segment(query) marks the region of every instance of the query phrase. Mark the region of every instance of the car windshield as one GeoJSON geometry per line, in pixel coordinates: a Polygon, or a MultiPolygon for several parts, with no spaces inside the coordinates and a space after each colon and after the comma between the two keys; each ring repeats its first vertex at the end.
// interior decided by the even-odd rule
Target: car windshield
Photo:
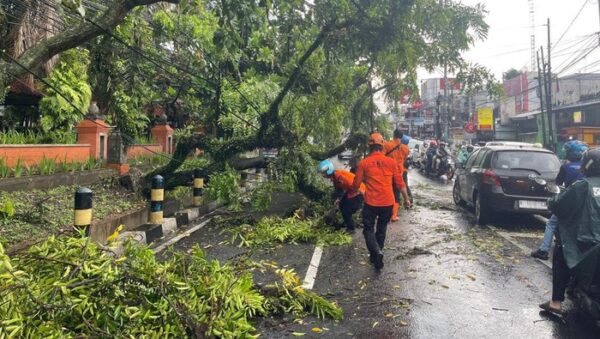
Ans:
{"type": "Polygon", "coordinates": [[[560,167],[560,163],[558,159],[554,154],[550,153],[530,151],[502,151],[495,154],[492,160],[492,166],[494,169],[519,170],[530,170],[541,173],[558,172],[560,167]]]}

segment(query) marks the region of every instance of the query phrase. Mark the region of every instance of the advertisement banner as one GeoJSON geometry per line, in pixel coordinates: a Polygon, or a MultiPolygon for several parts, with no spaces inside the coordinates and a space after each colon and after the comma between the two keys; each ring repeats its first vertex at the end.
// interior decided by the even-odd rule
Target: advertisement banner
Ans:
{"type": "Polygon", "coordinates": [[[483,131],[489,131],[493,130],[493,109],[490,107],[482,107],[484,108],[479,108],[477,111],[477,118],[478,130],[483,131]]]}
{"type": "Polygon", "coordinates": [[[573,122],[577,124],[583,123],[582,122],[582,113],[581,111],[577,111],[573,113],[573,122]]]}

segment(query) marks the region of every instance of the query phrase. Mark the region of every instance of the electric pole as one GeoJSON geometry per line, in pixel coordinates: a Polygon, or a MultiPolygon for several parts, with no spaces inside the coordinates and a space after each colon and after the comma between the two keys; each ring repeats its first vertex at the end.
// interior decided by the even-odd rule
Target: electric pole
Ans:
{"type": "Polygon", "coordinates": [[[549,119],[549,126],[550,140],[554,152],[556,149],[555,120],[555,118],[552,109],[552,84],[553,82],[551,64],[551,49],[550,20],[548,17],[547,22],[548,44],[547,42],[548,60],[547,68],[548,76],[547,84],[548,90],[546,103],[547,105],[547,111],[549,119]]]}
{"type": "Polygon", "coordinates": [[[545,89],[545,84],[542,75],[540,64],[540,60],[539,51],[537,55],[538,81],[537,92],[540,99],[540,108],[542,120],[542,138],[544,146],[547,144],[546,135],[545,121],[544,108],[544,101],[543,99],[544,93],[541,89],[545,89]]]}

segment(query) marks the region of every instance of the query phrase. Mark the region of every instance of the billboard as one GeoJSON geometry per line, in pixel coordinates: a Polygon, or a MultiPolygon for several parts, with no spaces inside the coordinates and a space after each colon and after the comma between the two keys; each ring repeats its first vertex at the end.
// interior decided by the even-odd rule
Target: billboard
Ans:
{"type": "Polygon", "coordinates": [[[489,131],[493,130],[494,117],[493,114],[493,108],[489,107],[484,107],[482,108],[478,108],[477,111],[477,125],[479,131],[489,131]]]}

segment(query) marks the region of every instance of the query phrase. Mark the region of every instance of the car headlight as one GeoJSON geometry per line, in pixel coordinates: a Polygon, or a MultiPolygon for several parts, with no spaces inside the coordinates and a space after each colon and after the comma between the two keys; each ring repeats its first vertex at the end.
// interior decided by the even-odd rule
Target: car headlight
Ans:
{"type": "Polygon", "coordinates": [[[560,187],[559,189],[558,185],[552,183],[548,183],[546,186],[546,190],[551,193],[556,194],[560,193],[560,187]]]}
{"type": "Polygon", "coordinates": [[[536,183],[542,186],[547,185],[547,181],[545,179],[538,177],[536,177],[535,180],[536,183]]]}

